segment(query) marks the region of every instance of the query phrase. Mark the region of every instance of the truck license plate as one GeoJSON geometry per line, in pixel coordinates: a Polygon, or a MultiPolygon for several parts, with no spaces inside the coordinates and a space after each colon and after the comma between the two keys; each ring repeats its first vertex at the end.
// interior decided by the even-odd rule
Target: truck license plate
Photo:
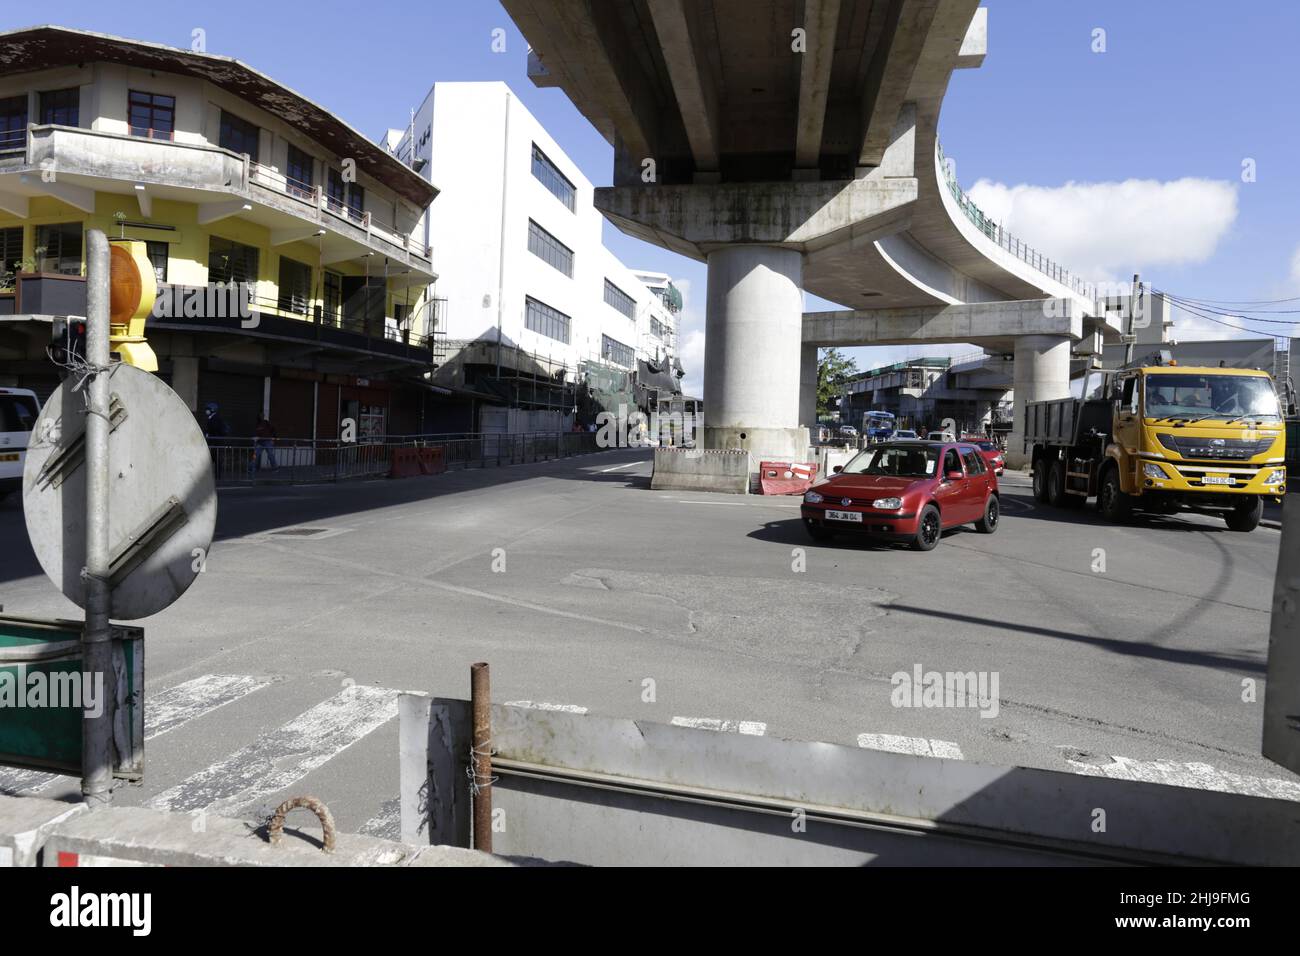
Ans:
{"type": "Polygon", "coordinates": [[[862,514],[857,512],[850,512],[831,510],[827,510],[826,515],[827,519],[862,523],[862,514]]]}
{"type": "Polygon", "coordinates": [[[1231,476],[1225,475],[1205,475],[1202,480],[1202,484],[1213,485],[1230,485],[1234,484],[1234,480],[1231,476]]]}

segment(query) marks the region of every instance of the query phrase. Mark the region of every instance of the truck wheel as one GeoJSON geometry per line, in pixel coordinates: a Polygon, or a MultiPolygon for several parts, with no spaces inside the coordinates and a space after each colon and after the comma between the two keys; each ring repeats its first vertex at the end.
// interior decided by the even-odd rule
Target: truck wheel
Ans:
{"type": "Polygon", "coordinates": [[[1049,501],[1055,506],[1063,508],[1072,508],[1077,507],[1085,500],[1082,496],[1070,494],[1067,489],[1066,461],[1062,459],[1055,462],[1049,473],[1048,480],[1049,501]]]}
{"type": "Polygon", "coordinates": [[[915,551],[932,551],[940,541],[942,530],[939,510],[933,504],[925,506],[918,519],[917,531],[909,546],[915,551]]]}
{"type": "Polygon", "coordinates": [[[1118,523],[1128,520],[1132,513],[1132,498],[1123,492],[1116,468],[1112,467],[1105,470],[1098,496],[1098,509],[1104,518],[1111,522],[1118,523]]]}
{"type": "Polygon", "coordinates": [[[1000,518],[1000,503],[997,494],[990,494],[984,510],[983,517],[975,522],[975,527],[978,532],[985,534],[991,534],[997,531],[1000,518]]]}
{"type": "Polygon", "coordinates": [[[1032,474],[1033,494],[1036,500],[1044,503],[1048,502],[1048,494],[1047,481],[1048,469],[1046,460],[1040,458],[1034,465],[1032,474]]]}
{"type": "Polygon", "coordinates": [[[1258,525],[1262,516],[1263,506],[1262,499],[1256,496],[1251,496],[1249,502],[1244,502],[1226,515],[1225,519],[1228,529],[1237,532],[1249,532],[1254,530],[1258,525]]]}

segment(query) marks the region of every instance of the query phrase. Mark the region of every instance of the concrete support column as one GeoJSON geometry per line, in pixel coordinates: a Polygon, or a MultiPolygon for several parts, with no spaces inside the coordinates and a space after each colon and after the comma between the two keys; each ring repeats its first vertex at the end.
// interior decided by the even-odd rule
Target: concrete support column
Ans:
{"type": "Polygon", "coordinates": [[[799,409],[799,425],[806,427],[815,425],[817,421],[817,393],[819,348],[814,345],[805,345],[801,347],[799,409]]]}
{"type": "Polygon", "coordinates": [[[1023,450],[1023,438],[1025,426],[1025,406],[1027,402],[1062,398],[1068,396],[1071,346],[1072,340],[1069,335],[1025,335],[1015,338],[1014,363],[1014,420],[1006,455],[1008,467],[1017,468],[1029,461],[1023,450]]]}
{"type": "Polygon", "coordinates": [[[704,395],[704,444],[706,449],[744,449],[756,459],[803,460],[807,447],[807,432],[799,428],[802,343],[802,253],[787,248],[758,245],[728,245],[707,255],[708,277],[704,395]]]}

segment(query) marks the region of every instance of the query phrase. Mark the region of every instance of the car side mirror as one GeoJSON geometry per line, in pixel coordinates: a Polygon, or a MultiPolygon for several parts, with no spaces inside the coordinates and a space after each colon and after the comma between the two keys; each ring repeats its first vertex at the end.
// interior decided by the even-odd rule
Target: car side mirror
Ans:
{"type": "Polygon", "coordinates": [[[835,465],[832,469],[832,473],[840,473],[843,469],[843,465],[835,465]]]}
{"type": "Polygon", "coordinates": [[[946,473],[945,478],[952,481],[961,480],[964,476],[961,471],[950,471],[946,473]]]}

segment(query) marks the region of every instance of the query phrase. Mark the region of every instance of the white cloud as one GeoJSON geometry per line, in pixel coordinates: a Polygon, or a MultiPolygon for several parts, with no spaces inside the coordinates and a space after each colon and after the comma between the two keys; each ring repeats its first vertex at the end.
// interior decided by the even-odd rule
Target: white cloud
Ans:
{"type": "Polygon", "coordinates": [[[1237,186],[1231,182],[1196,178],[1185,178],[1166,182],[1132,179],[1121,182],[1085,183],[1070,182],[1057,188],[1023,184],[1012,186],[981,179],[970,190],[971,199],[988,215],[1016,237],[1085,279],[1114,282],[1151,267],[1192,265],[1208,261],[1237,218],[1237,186]]]}
{"type": "Polygon", "coordinates": [[[683,308],[678,317],[678,353],[685,375],[682,381],[682,387],[685,395],[702,399],[703,391],[705,343],[705,322],[703,302],[695,302],[692,293],[692,280],[675,278],[673,282],[682,294],[683,308]]]}

